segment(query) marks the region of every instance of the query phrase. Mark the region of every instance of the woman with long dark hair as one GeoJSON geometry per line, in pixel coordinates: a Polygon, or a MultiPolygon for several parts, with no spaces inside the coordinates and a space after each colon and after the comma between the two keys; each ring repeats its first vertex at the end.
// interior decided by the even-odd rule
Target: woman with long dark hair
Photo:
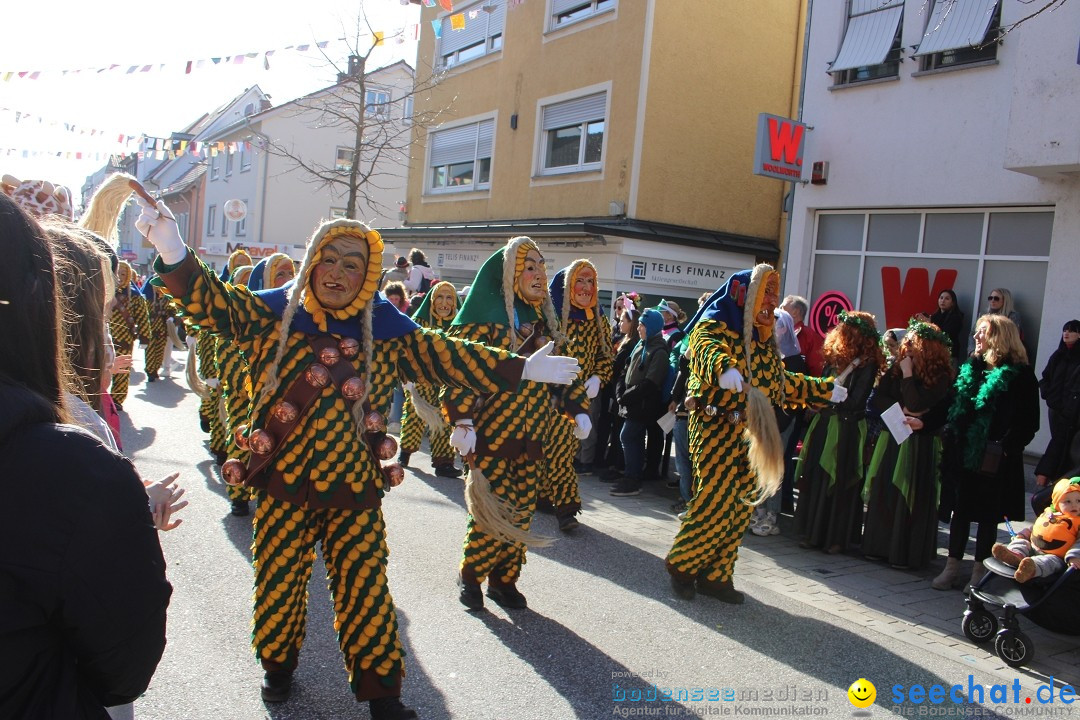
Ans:
{"type": "Polygon", "coordinates": [[[612,379],[603,387],[602,396],[605,411],[598,425],[598,458],[603,457],[608,468],[598,475],[603,482],[614,482],[620,477],[625,466],[620,438],[623,423],[623,419],[618,410],[617,394],[619,381],[624,377],[627,363],[631,352],[638,339],[637,329],[640,313],[635,307],[628,306],[620,310],[615,337],[615,354],[613,362],[612,379]]]}
{"type": "Polygon", "coordinates": [[[165,646],[165,614],[171,590],[144,487],[130,462],[105,447],[97,438],[70,424],[65,400],[64,349],[58,308],[63,308],[49,242],[42,228],[7,197],[0,194],[0,249],[6,261],[0,264],[0,323],[5,339],[0,344],[0,479],[5,497],[0,507],[0,617],[6,618],[0,630],[0,717],[101,718],[105,707],[127,704],[146,690],[165,646]]]}
{"type": "Polygon", "coordinates": [[[929,318],[929,322],[936,326],[948,337],[951,344],[950,352],[955,366],[959,366],[966,352],[967,343],[965,337],[964,314],[959,308],[956,294],[953,289],[946,289],[939,294],[937,302],[938,308],[929,318]]]}
{"type": "Polygon", "coordinates": [[[1025,514],[1023,451],[1039,428],[1039,412],[1037,382],[1015,324],[1004,314],[987,314],[978,319],[974,335],[975,350],[960,370],[954,386],[955,395],[948,414],[952,438],[945,450],[940,516],[943,520],[951,516],[948,553],[945,569],[931,582],[934,589],[947,590],[958,580],[972,521],[978,525],[974,553],[975,564],[971,576],[971,583],[978,582],[986,572],[981,562],[990,555],[999,524],[1006,518],[1023,519],[1025,514]]]}

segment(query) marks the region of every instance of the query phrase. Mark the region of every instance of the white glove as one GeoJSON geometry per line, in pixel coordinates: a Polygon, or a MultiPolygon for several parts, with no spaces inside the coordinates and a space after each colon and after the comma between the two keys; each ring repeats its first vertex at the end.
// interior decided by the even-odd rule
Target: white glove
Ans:
{"type": "Polygon", "coordinates": [[[475,449],[476,439],[476,434],[471,420],[458,420],[448,442],[458,453],[464,457],[473,453],[475,449]]]}
{"type": "Polygon", "coordinates": [[[848,395],[848,389],[842,385],[834,384],[831,395],[829,399],[831,403],[840,403],[847,399],[848,395]]]}
{"type": "Polygon", "coordinates": [[[587,397],[591,399],[596,397],[599,392],[601,383],[600,378],[596,375],[592,375],[585,381],[584,386],[587,397]]]}
{"type": "Polygon", "coordinates": [[[209,378],[205,380],[204,384],[208,387],[212,389],[217,389],[220,385],[220,380],[216,378],[209,378]]]}
{"type": "Polygon", "coordinates": [[[576,424],[574,428],[574,434],[577,439],[582,440],[586,439],[590,434],[592,427],[591,419],[589,415],[583,413],[575,415],[574,419],[576,424]]]}
{"type": "Polygon", "coordinates": [[[550,355],[554,348],[554,343],[550,340],[546,345],[536,351],[530,356],[526,360],[522,374],[522,380],[530,380],[538,382],[567,385],[573,381],[581,370],[576,359],[571,357],[550,355]]]}
{"type": "Polygon", "coordinates": [[[411,394],[415,393],[415,384],[412,382],[406,382],[402,384],[402,389],[407,392],[411,394]]]}
{"type": "Polygon", "coordinates": [[[719,382],[719,386],[723,389],[743,393],[743,378],[737,369],[733,368],[729,368],[720,375],[719,382]]]}
{"type": "Polygon", "coordinates": [[[162,201],[157,201],[156,206],[152,206],[140,196],[135,196],[142,212],[136,222],[136,229],[148,239],[158,251],[163,262],[167,265],[174,265],[183,260],[186,255],[187,250],[179,233],[178,225],[173,214],[162,201]]]}

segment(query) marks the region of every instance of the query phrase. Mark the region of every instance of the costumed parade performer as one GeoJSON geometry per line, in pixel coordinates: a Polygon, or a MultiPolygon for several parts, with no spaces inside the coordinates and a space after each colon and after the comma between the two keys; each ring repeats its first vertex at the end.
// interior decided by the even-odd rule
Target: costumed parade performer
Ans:
{"type": "MultiPolygon", "coordinates": [[[[513,525],[518,532],[497,532],[478,516],[475,502],[470,510],[459,573],[460,600],[470,611],[483,608],[482,581],[488,580],[487,596],[504,608],[526,608],[526,597],[516,588],[530,538],[529,528],[537,500],[537,491],[545,469],[543,446],[553,407],[549,390],[533,383],[523,383],[517,392],[482,393],[447,389],[442,401],[454,428],[450,442],[470,463],[467,491],[476,490],[481,478],[488,483],[493,496],[515,510],[513,525]]],[[[560,344],[565,338],[558,332],[555,312],[548,294],[544,260],[536,243],[526,236],[515,237],[485,261],[453,323],[452,331],[458,336],[524,355],[549,353],[551,339],[560,344]]]]}
{"type": "Polygon", "coordinates": [[[705,302],[688,325],[690,371],[685,404],[689,413],[689,445],[697,490],[687,509],[666,562],[675,593],[685,599],[693,599],[696,590],[727,603],[742,603],[744,594],[734,589],[732,577],[737,554],[755,506],[779,489],[783,474],[783,453],[772,405],[793,408],[844,400],[847,390],[827,380],[785,371],[772,333],[779,291],[779,274],[767,263],[735,274],[705,302]]]}
{"type": "Polygon", "coordinates": [[[610,328],[604,315],[598,308],[596,267],[587,259],[580,259],[556,273],[549,286],[549,294],[567,342],[558,351],[578,360],[581,370],[580,380],[565,388],[553,388],[553,413],[544,449],[546,468],[539,492],[540,501],[551,503],[561,531],[566,532],[579,526],[575,517],[582,509],[574,461],[582,439],[587,438],[591,430],[590,403],[598,394],[602,385],[611,379],[613,356],[610,328]]]}
{"type": "Polygon", "coordinates": [[[257,291],[281,287],[295,276],[295,265],[290,257],[282,253],[273,253],[255,264],[248,280],[248,287],[253,291],[257,291]]]}
{"type": "Polygon", "coordinates": [[[148,382],[154,382],[159,379],[159,372],[164,368],[164,375],[169,378],[171,371],[171,352],[175,330],[170,331],[170,325],[177,314],[169,298],[164,294],[163,289],[154,285],[147,279],[140,292],[147,304],[149,321],[149,340],[145,355],[145,370],[148,382]]]}
{"type": "MultiPolygon", "coordinates": [[[[220,380],[221,402],[226,414],[225,430],[226,454],[232,457],[240,457],[244,451],[237,444],[236,432],[247,420],[247,415],[251,401],[250,388],[251,384],[250,369],[247,360],[242,351],[219,340],[216,349],[220,380]]],[[[243,485],[226,483],[226,495],[230,503],[230,514],[241,518],[250,514],[249,501],[253,495],[251,489],[243,485]]],[[[246,286],[253,268],[250,264],[236,267],[230,279],[230,283],[235,286],[246,286]]]]}
{"type": "Polygon", "coordinates": [[[226,264],[221,273],[220,277],[223,281],[230,282],[239,268],[253,265],[253,261],[249,253],[242,248],[238,248],[231,253],[228,258],[226,264]]]}
{"type": "MultiPolygon", "coordinates": [[[[152,334],[147,304],[134,281],[134,273],[130,265],[125,261],[121,260],[118,265],[116,291],[109,324],[110,331],[117,355],[131,355],[136,337],[152,338],[152,334]]],[[[122,405],[128,394],[130,373],[125,371],[113,375],[110,394],[118,409],[122,409],[122,405]]]]}
{"type": "Polygon", "coordinates": [[[386,388],[403,381],[473,388],[481,392],[515,391],[524,378],[572,381],[577,363],[548,355],[525,359],[419,327],[375,293],[384,251],[380,235],[357,221],[342,219],[322,224],[310,239],[296,283],[258,294],[223,282],[184,245],[171,212],[161,201],[152,206],[139,196],[142,213],[136,225],[160,252],[155,269],[186,315],[244,352],[250,364],[254,402],[240,441],[247,446],[248,463],[232,457],[222,469],[228,482],[242,482],[256,489],[260,499],[254,517],[253,561],[255,573],[253,647],[265,671],[262,693],[268,703],[287,700],[305,632],[307,593],[316,542],[321,542],[335,614],[335,627],[353,693],[359,701],[369,701],[372,720],[416,718],[416,713],[400,702],[404,657],[386,574],[387,548],[381,501],[386,489],[400,482],[405,472],[397,465],[380,465],[397,454],[396,442],[385,434],[386,388]]]}
{"type": "MultiPolygon", "coordinates": [[[[400,442],[401,448],[399,461],[402,466],[407,467],[412,453],[419,450],[425,429],[429,432],[432,465],[436,476],[455,478],[461,477],[462,471],[454,466],[454,451],[449,443],[450,429],[440,410],[440,387],[420,383],[406,387],[406,397],[402,411],[400,442]]],[[[458,299],[455,288],[451,283],[443,281],[430,288],[412,316],[413,320],[422,327],[444,330],[449,328],[457,312],[458,299]]]]}

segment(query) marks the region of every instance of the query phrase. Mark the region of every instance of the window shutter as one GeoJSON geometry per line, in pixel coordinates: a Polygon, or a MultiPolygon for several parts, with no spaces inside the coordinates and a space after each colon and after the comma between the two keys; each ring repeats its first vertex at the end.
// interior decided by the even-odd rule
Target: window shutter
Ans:
{"type": "Polygon", "coordinates": [[[577,8],[586,5],[591,4],[585,0],[554,0],[552,4],[552,15],[555,16],[559,15],[569,10],[577,8]]]}
{"type": "Polygon", "coordinates": [[[479,159],[492,157],[493,146],[494,120],[486,120],[478,123],[478,135],[475,158],[479,159]]]}
{"type": "Polygon", "coordinates": [[[982,43],[995,13],[999,0],[956,0],[952,2],[936,0],[925,34],[915,54],[916,57],[951,50],[970,47],[982,43]]]}
{"type": "Polygon", "coordinates": [[[478,125],[474,123],[451,129],[432,133],[430,161],[430,167],[437,167],[450,164],[474,161],[476,156],[478,132],[478,125]]]}
{"type": "Polygon", "coordinates": [[[445,56],[464,48],[486,40],[488,33],[489,14],[481,10],[474,19],[469,17],[470,10],[478,10],[481,5],[475,5],[452,14],[464,14],[465,26],[460,30],[453,30],[451,26],[451,14],[444,17],[442,21],[440,56],[445,56]]]}
{"type": "Polygon", "coordinates": [[[855,0],[852,5],[852,12],[841,48],[828,72],[834,72],[861,67],[881,64],[885,59],[893,43],[903,12],[903,4],[895,2],[888,5],[882,5],[880,0],[855,0]]]}
{"type": "Polygon", "coordinates": [[[606,91],[592,95],[548,106],[543,109],[543,131],[551,130],[568,126],[577,125],[587,121],[601,120],[605,118],[606,100],[606,91]]]}
{"type": "MultiPolygon", "coordinates": [[[[496,8],[490,14],[487,35],[489,37],[502,34],[504,29],[506,4],[506,0],[489,0],[480,7],[488,6],[496,8]]],[[[483,14],[489,14],[484,11],[483,14]]]]}

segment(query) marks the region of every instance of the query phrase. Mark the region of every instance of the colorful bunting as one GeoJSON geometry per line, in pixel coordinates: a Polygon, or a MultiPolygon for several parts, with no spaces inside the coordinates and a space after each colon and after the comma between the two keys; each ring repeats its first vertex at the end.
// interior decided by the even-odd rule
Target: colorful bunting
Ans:
{"type": "Polygon", "coordinates": [[[451,15],[450,19],[451,21],[451,29],[456,31],[461,30],[465,28],[465,17],[463,13],[459,13],[457,14],[451,15]]]}

